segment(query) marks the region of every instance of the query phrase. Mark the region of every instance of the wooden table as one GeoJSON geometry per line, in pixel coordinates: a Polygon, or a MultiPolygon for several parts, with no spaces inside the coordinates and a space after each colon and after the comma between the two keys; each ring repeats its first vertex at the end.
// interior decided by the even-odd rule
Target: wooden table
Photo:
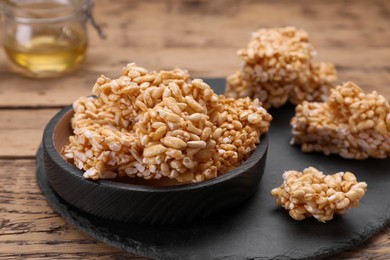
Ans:
{"type": "MultiPolygon", "coordinates": [[[[117,77],[125,64],[132,61],[150,69],[167,69],[177,66],[188,69],[193,76],[210,77],[223,77],[235,71],[240,64],[235,50],[246,45],[251,32],[260,27],[270,27],[292,25],[306,29],[318,53],[317,60],[334,62],[337,66],[340,82],[352,80],[368,91],[376,90],[390,100],[390,29],[390,2],[386,0],[366,1],[342,1],[334,0],[312,1],[273,1],[195,0],[177,1],[173,0],[157,1],[107,1],[96,1],[95,17],[103,26],[108,36],[107,40],[99,40],[95,32],[89,28],[90,43],[87,62],[78,72],[61,78],[42,80],[24,78],[12,72],[4,52],[0,53],[0,258],[29,258],[33,257],[68,258],[141,258],[104,244],[84,234],[68,223],[50,207],[36,184],[34,155],[41,140],[42,132],[47,122],[58,110],[82,95],[89,95],[96,78],[102,73],[110,77],[117,77]]],[[[358,248],[340,254],[338,258],[390,259],[390,226],[358,248]]]]}

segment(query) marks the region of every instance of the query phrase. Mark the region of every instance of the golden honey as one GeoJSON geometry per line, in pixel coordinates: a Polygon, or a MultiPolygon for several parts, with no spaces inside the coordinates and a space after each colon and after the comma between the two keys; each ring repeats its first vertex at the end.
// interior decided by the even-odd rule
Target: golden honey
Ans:
{"type": "Polygon", "coordinates": [[[87,47],[87,41],[86,22],[93,19],[91,15],[92,4],[91,0],[81,0],[77,1],[69,0],[28,0],[12,1],[10,0],[5,2],[5,12],[3,27],[1,31],[3,42],[3,47],[10,60],[25,74],[31,76],[40,78],[57,76],[74,69],[85,59],[85,54],[87,47]]]}
{"type": "Polygon", "coordinates": [[[71,36],[62,38],[55,35],[45,34],[32,37],[27,44],[21,45],[12,38],[7,39],[4,43],[4,48],[11,61],[20,67],[26,69],[34,75],[39,76],[44,76],[57,75],[70,70],[84,60],[87,46],[87,41],[85,37],[78,33],[74,32],[70,32],[71,36]]]}

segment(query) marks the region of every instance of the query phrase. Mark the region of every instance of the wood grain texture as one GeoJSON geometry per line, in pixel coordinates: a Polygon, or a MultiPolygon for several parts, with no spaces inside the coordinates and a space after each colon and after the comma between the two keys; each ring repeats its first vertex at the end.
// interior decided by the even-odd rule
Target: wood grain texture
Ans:
{"type": "MultiPolygon", "coordinates": [[[[104,41],[99,39],[94,31],[89,28],[90,44],[87,61],[81,69],[75,73],[57,79],[35,80],[22,77],[12,71],[4,52],[0,51],[0,138],[1,142],[0,150],[0,259],[44,258],[113,259],[143,259],[91,239],[67,223],[51,209],[35,183],[35,165],[33,159],[25,160],[20,158],[32,158],[41,139],[42,131],[50,117],[61,107],[69,104],[80,95],[88,95],[97,77],[102,73],[115,78],[126,63],[132,61],[151,69],[162,69],[177,66],[189,69],[194,76],[225,76],[235,71],[240,63],[235,51],[247,43],[251,31],[260,27],[271,26],[293,25],[307,29],[318,52],[317,60],[330,61],[336,64],[339,74],[339,82],[353,80],[367,90],[376,90],[390,100],[390,67],[388,61],[390,57],[390,2],[386,0],[361,1],[345,1],[331,0],[311,1],[307,0],[291,1],[217,0],[213,1],[199,0],[128,1],[124,0],[114,1],[103,0],[96,3],[95,16],[107,32],[108,39],[104,41]]],[[[336,259],[390,259],[390,226],[362,246],[338,255],[336,259]]]]}
{"type": "Polygon", "coordinates": [[[0,138],[1,142],[0,149],[0,158],[34,158],[37,148],[41,142],[44,128],[50,119],[59,109],[38,109],[34,110],[22,109],[0,109],[0,138]]]}
{"type": "Polygon", "coordinates": [[[339,81],[354,80],[367,90],[378,89],[390,99],[390,88],[386,88],[390,78],[388,59],[390,51],[390,32],[388,28],[390,9],[387,0],[369,1],[299,1],[294,3],[287,1],[238,1],[220,0],[210,1],[203,0],[123,1],[99,1],[96,6],[95,15],[106,31],[108,36],[107,40],[98,39],[96,32],[89,28],[90,44],[85,65],[75,73],[61,78],[42,80],[33,80],[17,76],[10,67],[4,53],[0,51],[0,107],[31,106],[66,106],[81,95],[88,95],[97,77],[102,73],[110,77],[118,76],[122,67],[127,63],[133,61],[150,69],[165,69],[177,66],[189,69],[194,76],[208,77],[212,76],[223,77],[233,73],[239,66],[239,59],[236,54],[237,49],[246,45],[251,32],[260,27],[271,27],[287,25],[294,25],[303,28],[309,32],[312,41],[318,51],[317,60],[330,61],[335,63],[339,69],[339,81]]]}
{"type": "Polygon", "coordinates": [[[121,250],[112,248],[85,235],[64,221],[48,204],[38,187],[35,180],[35,164],[34,160],[1,160],[0,169],[1,174],[0,185],[0,259],[6,259],[41,258],[48,257],[53,259],[86,258],[106,257],[107,258],[126,258],[139,259],[139,257],[123,252],[121,250]]]}

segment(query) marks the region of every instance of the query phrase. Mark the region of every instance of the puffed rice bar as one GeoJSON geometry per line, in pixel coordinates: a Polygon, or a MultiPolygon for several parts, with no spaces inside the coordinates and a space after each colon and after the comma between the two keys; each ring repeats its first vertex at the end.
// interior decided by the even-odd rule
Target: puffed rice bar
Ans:
{"type": "Polygon", "coordinates": [[[265,108],[275,107],[279,107],[283,105],[288,101],[296,105],[305,100],[312,101],[324,101],[328,95],[330,89],[337,78],[335,69],[333,64],[320,62],[318,63],[312,61],[315,52],[313,47],[309,40],[308,35],[305,31],[291,27],[284,27],[282,28],[260,29],[252,34],[252,37],[247,47],[238,51],[238,55],[242,58],[242,64],[241,69],[227,78],[227,84],[225,94],[226,96],[236,98],[248,96],[254,98],[259,98],[265,108]]]}
{"type": "Polygon", "coordinates": [[[140,177],[146,179],[158,179],[164,176],[184,183],[198,182],[216,177],[238,166],[247,159],[260,141],[261,134],[267,132],[272,118],[256,99],[243,98],[236,100],[215,94],[211,87],[199,79],[191,80],[187,71],[178,69],[170,71],[151,72],[133,63],[124,68],[120,77],[112,80],[104,76],[98,78],[93,90],[97,97],[80,97],[73,105],[75,113],[71,122],[74,133],[69,139],[71,143],[63,148],[63,155],[80,169],[86,170],[83,177],[93,179],[115,178],[119,176],[140,177]]]}
{"type": "Polygon", "coordinates": [[[327,155],[332,154],[338,154],[344,158],[359,159],[365,159],[369,157],[378,158],[387,158],[390,154],[390,106],[387,100],[376,92],[365,94],[360,87],[350,81],[331,90],[329,98],[326,102],[304,102],[296,107],[296,113],[291,121],[293,138],[290,143],[300,145],[303,152],[322,152],[327,155]]]}
{"type": "Polygon", "coordinates": [[[359,206],[360,199],[364,196],[368,185],[364,182],[358,182],[354,174],[350,172],[339,172],[332,175],[327,175],[313,167],[308,167],[301,172],[292,170],[284,172],[283,177],[283,184],[279,187],[272,190],[271,194],[276,197],[276,203],[289,211],[289,215],[296,220],[302,220],[308,217],[313,217],[322,222],[325,222],[333,219],[334,214],[345,214],[348,209],[359,206]]]}

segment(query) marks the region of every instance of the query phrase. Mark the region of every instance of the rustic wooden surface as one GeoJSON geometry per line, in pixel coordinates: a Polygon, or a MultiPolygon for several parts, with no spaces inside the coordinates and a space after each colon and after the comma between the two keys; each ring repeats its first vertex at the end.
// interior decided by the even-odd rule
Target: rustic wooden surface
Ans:
{"type": "MultiPolygon", "coordinates": [[[[21,77],[11,69],[3,51],[0,54],[0,258],[80,258],[141,259],[141,258],[101,243],[82,233],[66,222],[49,206],[36,184],[34,154],[39,144],[44,126],[59,108],[69,104],[81,95],[88,95],[96,78],[102,73],[110,77],[116,77],[125,64],[132,61],[151,69],[166,69],[177,66],[189,69],[192,75],[206,77],[224,77],[238,68],[239,61],[235,50],[245,45],[249,38],[250,32],[260,27],[270,27],[292,25],[303,28],[308,31],[319,54],[316,60],[331,61],[336,64],[339,74],[339,82],[353,80],[367,90],[376,90],[390,100],[390,29],[390,2],[386,0],[366,1],[344,1],[334,0],[312,1],[308,0],[292,1],[177,0],[151,1],[96,1],[95,16],[107,32],[108,40],[99,40],[94,30],[90,30],[90,44],[87,61],[81,69],[70,75],[55,79],[37,80],[21,77]]],[[[390,259],[390,226],[359,247],[338,255],[337,259],[390,259]]]]}

